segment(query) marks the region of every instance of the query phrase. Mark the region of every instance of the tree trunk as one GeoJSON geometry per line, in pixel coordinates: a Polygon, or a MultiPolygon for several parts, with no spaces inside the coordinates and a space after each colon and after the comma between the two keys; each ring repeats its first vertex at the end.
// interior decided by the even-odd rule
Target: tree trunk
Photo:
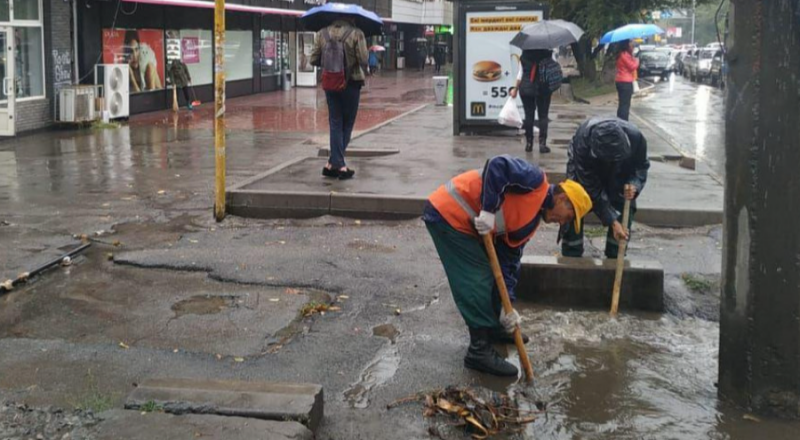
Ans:
{"type": "Polygon", "coordinates": [[[580,73],[582,77],[590,81],[595,81],[597,74],[596,65],[592,55],[592,39],[584,34],[584,35],[578,42],[572,45],[573,50],[580,73]]]}

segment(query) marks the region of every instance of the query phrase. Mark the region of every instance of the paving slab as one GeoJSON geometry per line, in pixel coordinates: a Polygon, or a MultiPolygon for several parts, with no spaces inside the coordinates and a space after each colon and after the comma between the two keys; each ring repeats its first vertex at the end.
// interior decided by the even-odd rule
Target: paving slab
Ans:
{"type": "Polygon", "coordinates": [[[313,440],[314,436],[310,430],[301,424],[293,421],[272,421],[238,417],[228,417],[212,415],[175,415],[155,412],[143,414],[139,411],[111,410],[100,414],[103,420],[97,427],[92,438],[99,440],[153,440],[157,439],[188,440],[202,439],[207,440],[313,440]]]}
{"type": "MultiPolygon", "coordinates": [[[[610,309],[616,266],[616,260],[543,256],[524,256],[522,260],[522,269],[519,283],[516,290],[518,298],[543,305],[587,309],[610,309]]],[[[620,296],[620,309],[660,312],[664,312],[664,272],[660,263],[647,261],[626,260],[620,296]]]]}
{"type": "Polygon", "coordinates": [[[163,408],[165,412],[176,414],[209,414],[281,421],[293,421],[301,423],[313,431],[317,429],[323,417],[323,390],[321,385],[272,382],[256,382],[221,380],[203,380],[176,378],[166,379],[146,379],[126,398],[125,409],[138,409],[150,402],[154,402],[163,408]]]}
{"type": "MultiPolygon", "coordinates": [[[[426,197],[450,177],[472,169],[480,169],[488,158],[501,154],[510,154],[525,158],[546,170],[550,183],[557,183],[565,178],[568,144],[578,125],[588,114],[596,114],[592,108],[572,105],[555,107],[550,131],[551,154],[525,153],[521,137],[513,130],[498,131],[494,136],[452,136],[447,120],[451,110],[431,106],[406,116],[355,140],[350,150],[357,153],[348,158],[348,165],[357,171],[355,178],[343,181],[321,177],[321,169],[326,161],[326,150],[320,153],[322,157],[297,158],[228,189],[228,207],[232,214],[249,217],[307,217],[329,214],[367,218],[406,218],[420,215],[426,197]],[[381,156],[375,152],[399,152],[381,156]]],[[[723,188],[711,175],[682,168],[676,164],[652,161],[648,184],[638,201],[639,209],[636,220],[653,226],[688,227],[722,223],[723,188]]],[[[660,137],[650,133],[643,127],[648,140],[649,154],[654,155],[676,154],[675,150],[660,137]]]]}

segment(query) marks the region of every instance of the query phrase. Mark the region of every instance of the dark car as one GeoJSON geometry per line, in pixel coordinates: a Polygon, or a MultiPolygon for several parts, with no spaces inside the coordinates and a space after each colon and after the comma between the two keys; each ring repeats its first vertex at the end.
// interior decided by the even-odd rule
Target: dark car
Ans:
{"type": "Polygon", "coordinates": [[[689,76],[692,81],[702,82],[705,79],[710,77],[711,64],[714,54],[719,50],[711,49],[698,49],[695,56],[693,57],[693,61],[690,65],[690,69],[689,76]]]}
{"type": "Polygon", "coordinates": [[[684,60],[689,51],[687,50],[681,50],[676,53],[674,58],[675,66],[675,73],[683,76],[685,68],[684,64],[684,60]]]}
{"type": "Polygon", "coordinates": [[[696,68],[700,50],[696,48],[695,50],[691,50],[684,56],[682,61],[683,65],[683,76],[688,78],[694,82],[695,75],[694,71],[696,68]]]}
{"type": "Polygon", "coordinates": [[[657,76],[667,80],[674,67],[671,63],[672,60],[669,53],[664,51],[653,51],[643,51],[638,54],[638,57],[640,61],[639,72],[639,77],[653,76],[657,76]]]}
{"type": "Polygon", "coordinates": [[[711,62],[710,73],[710,77],[711,85],[715,86],[719,85],[721,89],[725,87],[725,79],[727,72],[727,64],[723,54],[722,50],[718,50],[714,55],[711,62]]]}

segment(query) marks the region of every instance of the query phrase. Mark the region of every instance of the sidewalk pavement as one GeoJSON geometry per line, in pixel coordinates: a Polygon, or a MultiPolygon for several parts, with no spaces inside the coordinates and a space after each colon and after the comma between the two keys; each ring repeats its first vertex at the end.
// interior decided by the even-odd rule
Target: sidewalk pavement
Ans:
{"type": "MultiPolygon", "coordinates": [[[[297,216],[301,217],[328,214],[386,218],[406,218],[419,215],[425,199],[438,186],[453,176],[470,169],[480,168],[489,157],[506,153],[526,158],[547,170],[551,183],[564,179],[569,141],[580,123],[588,117],[596,115],[613,116],[614,108],[583,105],[555,105],[551,112],[550,136],[549,143],[554,152],[546,155],[524,152],[522,138],[513,130],[494,136],[452,136],[452,107],[428,106],[358,138],[350,145],[348,164],[357,170],[356,177],[348,182],[322,178],[319,172],[326,161],[324,157],[299,157],[228,189],[229,212],[237,215],[258,217],[297,216]],[[367,154],[377,157],[357,157],[367,154]]],[[[723,187],[706,172],[689,170],[662,160],[679,154],[667,141],[652,130],[648,124],[639,124],[648,140],[651,169],[647,187],[640,197],[637,220],[655,226],[694,226],[722,223],[723,187]]]]}

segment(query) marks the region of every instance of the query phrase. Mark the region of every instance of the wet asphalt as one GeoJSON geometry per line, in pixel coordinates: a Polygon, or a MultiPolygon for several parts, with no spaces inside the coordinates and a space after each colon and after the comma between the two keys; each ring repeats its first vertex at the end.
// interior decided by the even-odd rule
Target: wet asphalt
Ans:
{"type": "MultiPolygon", "coordinates": [[[[254,220],[231,217],[218,224],[211,219],[213,161],[210,131],[180,116],[164,124],[146,122],[115,130],[40,133],[0,143],[0,202],[0,274],[9,278],[78,244],[83,234],[94,246],[68,267],[57,267],[0,300],[0,397],[39,405],[78,406],[91,392],[107,395],[118,408],[133,386],[149,376],[307,382],[324,384],[326,407],[319,439],[393,439],[426,438],[430,422],[414,404],[387,411],[386,405],[408,395],[452,384],[486,386],[503,392],[514,381],[491,379],[461,366],[468,339],[431,241],[420,220],[382,222],[328,217],[306,220],[254,220]],[[328,304],[335,309],[309,317],[298,314],[310,300],[328,304]]],[[[593,324],[606,312],[551,311],[522,305],[526,331],[535,336],[530,348],[536,371],[543,374],[540,393],[553,403],[553,417],[542,416],[528,432],[528,438],[576,438],[594,432],[594,438],[614,438],[615,415],[566,404],[566,386],[573,390],[568,399],[599,399],[609,376],[593,375],[582,391],[576,380],[598,370],[597,360],[635,362],[653,351],[623,343],[624,357],[610,357],[603,346],[586,349],[583,335],[608,331],[593,324]],[[573,358],[590,365],[569,369],[573,358]]],[[[687,273],[719,282],[720,226],[687,230],[640,228],[629,250],[632,258],[658,259],[666,269],[667,321],[675,323],[668,334],[680,334],[682,322],[703,335],[697,347],[712,343],[708,356],[714,356],[718,294],[691,291],[680,278],[687,273]]],[[[300,155],[313,155],[318,147],[306,133],[255,131],[237,128],[228,133],[230,182],[246,178],[300,155]]],[[[544,226],[525,252],[549,256],[558,252],[555,227],[544,226]]],[[[656,434],[660,425],[629,418],[624,433],[631,438],[656,434]]],[[[604,232],[594,231],[587,253],[600,257],[604,232]]],[[[703,402],[713,402],[711,378],[702,376],[703,402]]],[[[697,427],[716,420],[716,412],[704,412],[697,427]]],[[[631,315],[632,329],[654,317],[631,315]]],[[[680,418],[680,411],[660,420],[668,425],[680,418]]],[[[499,347],[513,361],[514,349],[499,347]]],[[[611,333],[627,338],[624,327],[611,333]]],[[[692,438],[679,429],[676,438],[692,438]]],[[[689,400],[697,395],[680,389],[689,400]]]]}
{"type": "Polygon", "coordinates": [[[652,78],[646,79],[656,81],[653,91],[640,99],[635,99],[632,104],[632,109],[635,114],[644,118],[649,124],[658,128],[662,135],[669,139],[672,144],[683,153],[706,163],[719,178],[724,177],[725,157],[725,90],[712,86],[707,82],[693,82],[686,78],[672,74],[667,82],[652,78]]]}

